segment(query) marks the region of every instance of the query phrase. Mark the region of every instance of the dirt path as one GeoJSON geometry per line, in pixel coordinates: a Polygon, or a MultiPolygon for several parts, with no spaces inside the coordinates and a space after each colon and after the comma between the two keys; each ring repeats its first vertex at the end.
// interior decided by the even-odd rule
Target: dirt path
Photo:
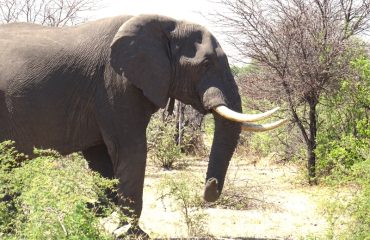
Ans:
{"type": "MultiPolygon", "coordinates": [[[[204,210],[208,218],[206,226],[206,233],[214,238],[231,239],[304,239],[310,236],[322,236],[327,226],[325,219],[317,208],[316,197],[320,193],[318,189],[302,185],[298,180],[298,168],[294,166],[270,164],[268,159],[255,164],[247,164],[241,159],[230,164],[224,191],[227,194],[235,191],[239,197],[239,203],[248,200],[248,205],[245,210],[236,210],[221,208],[208,208],[204,210]]],[[[159,181],[167,174],[176,175],[182,171],[164,171],[149,165],[144,192],[144,207],[141,222],[142,227],[154,238],[187,238],[187,228],[180,212],[167,207],[158,200],[159,196],[155,189],[159,181]]],[[[184,171],[191,172],[199,175],[200,179],[204,178],[207,163],[203,161],[197,161],[184,171]]]]}

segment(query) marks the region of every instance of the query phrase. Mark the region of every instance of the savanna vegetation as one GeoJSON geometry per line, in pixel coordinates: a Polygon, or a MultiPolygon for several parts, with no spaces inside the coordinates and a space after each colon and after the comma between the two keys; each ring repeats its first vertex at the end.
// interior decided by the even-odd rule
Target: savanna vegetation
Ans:
{"type": "Polygon", "coordinates": [[[49,150],[35,150],[36,157],[31,160],[26,156],[16,151],[13,142],[7,141],[0,144],[0,239],[7,239],[112,239],[111,235],[104,231],[99,219],[108,216],[118,208],[108,199],[105,193],[109,189],[114,189],[116,180],[108,180],[89,170],[86,162],[79,154],[73,154],[67,157],[63,157],[56,152],[49,150]]]}
{"type": "MultiPolygon", "coordinates": [[[[277,118],[289,117],[289,124],[272,132],[254,134],[242,133],[234,161],[251,166],[267,158],[280,166],[291,164],[302,170],[296,181],[313,193],[319,189],[326,189],[317,194],[316,203],[324,214],[328,225],[320,236],[313,234],[302,235],[302,239],[369,239],[370,225],[370,62],[369,45],[363,37],[369,28],[370,16],[370,2],[366,0],[309,0],[266,1],[252,0],[223,0],[218,3],[229,10],[210,17],[221,24],[230,42],[244,58],[252,62],[241,67],[234,66],[233,71],[244,97],[243,101],[244,109],[265,110],[279,104],[285,110],[277,118]]],[[[114,191],[115,181],[105,179],[88,169],[86,161],[78,154],[64,157],[51,150],[35,150],[36,157],[32,160],[15,150],[12,141],[0,143],[0,239],[113,239],[113,235],[104,230],[101,220],[119,210],[104,194],[108,191],[114,191]]],[[[156,199],[181,214],[178,220],[185,223],[187,236],[211,236],[207,229],[208,210],[217,208],[240,210],[255,208],[272,208],[269,202],[256,197],[254,192],[232,179],[226,183],[223,197],[214,204],[205,204],[200,195],[204,177],[200,175],[191,167],[204,161],[204,155],[212,138],[213,126],[212,116],[204,117],[176,103],[171,116],[166,111],[155,114],[148,128],[149,165],[157,170],[163,168],[169,173],[158,182],[156,199]]],[[[16,13],[9,0],[6,5],[2,4],[0,10],[7,8],[12,14],[1,18],[3,22],[15,21],[22,16],[22,11],[16,13]]],[[[37,15],[46,24],[58,26],[73,23],[69,20],[60,19],[54,23],[51,16],[37,15]]]]}

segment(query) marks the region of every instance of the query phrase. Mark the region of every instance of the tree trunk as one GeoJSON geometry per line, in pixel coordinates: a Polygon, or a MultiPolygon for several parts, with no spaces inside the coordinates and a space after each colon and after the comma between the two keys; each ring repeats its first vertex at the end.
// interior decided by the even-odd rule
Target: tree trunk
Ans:
{"type": "Polygon", "coordinates": [[[309,182],[310,185],[314,185],[317,184],[316,173],[316,156],[315,152],[316,146],[317,124],[316,111],[317,101],[313,100],[314,101],[309,101],[309,108],[310,106],[309,113],[309,139],[307,144],[308,146],[307,151],[308,149],[308,161],[307,166],[308,170],[309,182]]]}
{"type": "Polygon", "coordinates": [[[181,151],[190,154],[203,154],[205,148],[201,134],[201,131],[204,115],[199,112],[190,106],[180,102],[181,101],[176,101],[175,104],[176,113],[175,114],[176,127],[177,131],[175,136],[177,145],[181,147],[181,151]]]}
{"type": "Polygon", "coordinates": [[[182,142],[184,131],[185,124],[184,123],[184,118],[185,104],[179,101],[176,101],[175,105],[177,106],[175,107],[177,111],[176,112],[176,130],[177,128],[176,135],[176,144],[181,147],[182,146],[182,142]]]}

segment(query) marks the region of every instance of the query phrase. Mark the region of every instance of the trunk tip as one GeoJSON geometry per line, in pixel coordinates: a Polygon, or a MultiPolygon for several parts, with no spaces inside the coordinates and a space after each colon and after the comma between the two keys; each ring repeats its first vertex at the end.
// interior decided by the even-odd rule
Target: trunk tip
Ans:
{"type": "Polygon", "coordinates": [[[204,200],[208,202],[214,202],[218,199],[220,195],[220,191],[218,189],[218,180],[215,178],[211,178],[207,180],[204,193],[204,200]]]}

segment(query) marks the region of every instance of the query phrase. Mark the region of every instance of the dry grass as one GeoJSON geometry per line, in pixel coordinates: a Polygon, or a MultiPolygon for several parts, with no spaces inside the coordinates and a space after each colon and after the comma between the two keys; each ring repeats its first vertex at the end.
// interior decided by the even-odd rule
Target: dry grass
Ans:
{"type": "MultiPolygon", "coordinates": [[[[228,173],[222,198],[217,203],[204,205],[204,210],[208,215],[208,219],[205,233],[207,237],[202,239],[299,239],[308,236],[324,236],[327,226],[325,219],[317,209],[315,196],[311,192],[321,195],[320,189],[314,189],[304,184],[299,181],[299,170],[297,166],[291,165],[282,165],[274,164],[270,158],[266,158],[259,161],[250,162],[246,159],[238,159],[232,161],[228,173]]],[[[159,169],[150,164],[148,166],[144,194],[144,207],[140,225],[154,238],[165,239],[182,239],[188,237],[186,225],[183,220],[179,211],[168,207],[171,203],[161,203],[156,188],[161,178],[165,175],[177,176],[182,172],[190,172],[197,176],[193,181],[203,181],[208,162],[201,160],[192,160],[187,169],[168,171],[159,169]]],[[[202,191],[200,188],[193,191],[202,191]]]]}

